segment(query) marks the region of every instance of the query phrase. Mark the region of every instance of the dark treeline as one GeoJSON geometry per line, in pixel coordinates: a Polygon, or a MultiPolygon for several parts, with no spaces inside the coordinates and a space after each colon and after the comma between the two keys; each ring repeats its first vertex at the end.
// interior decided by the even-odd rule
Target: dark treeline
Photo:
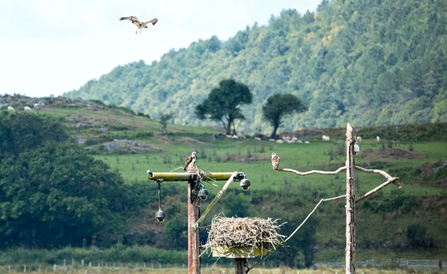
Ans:
{"type": "MultiPolygon", "coordinates": [[[[360,136],[364,139],[375,139],[377,135],[384,141],[389,140],[405,142],[447,142],[447,123],[429,123],[427,124],[416,124],[396,125],[372,127],[361,127],[355,128],[356,132],[356,136],[360,136]]],[[[344,134],[347,129],[343,128],[308,129],[290,133],[283,133],[287,135],[295,135],[309,138],[320,139],[322,134],[330,136],[332,140],[339,139],[339,140],[344,139],[344,134]]]]}
{"type": "Polygon", "coordinates": [[[274,93],[296,95],[310,110],[302,115],[295,114],[285,121],[281,131],[290,131],[302,128],[312,128],[343,127],[348,122],[355,126],[374,126],[447,121],[447,54],[445,45],[447,18],[447,2],[442,0],[337,0],[331,1],[323,0],[315,13],[311,12],[300,14],[295,10],[283,10],[279,16],[272,16],[267,26],[252,25],[222,43],[216,36],[192,43],[189,47],[166,53],[159,62],[148,64],[141,61],[118,67],[97,80],[91,80],[78,90],[66,93],[68,97],[80,97],[88,99],[97,99],[149,114],[155,118],[162,112],[174,112],[174,124],[202,125],[210,122],[198,120],[193,110],[221,80],[231,78],[248,86],[253,93],[253,103],[242,108],[242,113],[247,118],[246,123],[236,123],[237,129],[252,133],[260,130],[265,134],[271,132],[270,125],[263,123],[261,105],[274,93]]]}

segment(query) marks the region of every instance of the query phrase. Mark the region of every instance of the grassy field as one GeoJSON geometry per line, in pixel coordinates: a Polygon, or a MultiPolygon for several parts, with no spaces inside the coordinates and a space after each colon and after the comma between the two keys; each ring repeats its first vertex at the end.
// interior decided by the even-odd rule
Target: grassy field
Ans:
{"type": "MultiPolygon", "coordinates": [[[[40,273],[65,273],[69,272],[92,273],[150,273],[177,274],[188,273],[187,268],[151,268],[149,267],[143,268],[141,264],[137,267],[134,265],[122,268],[120,267],[93,267],[73,268],[69,266],[65,268],[61,267],[54,271],[52,266],[50,266],[43,268],[39,271],[39,266],[37,265],[27,269],[27,272],[40,273]]],[[[323,266],[315,269],[294,269],[286,267],[278,268],[256,268],[250,271],[251,274],[333,274],[344,273],[344,269],[340,268],[331,268],[323,266]]],[[[428,270],[404,269],[393,269],[357,268],[355,272],[363,274],[403,274],[401,273],[414,274],[445,273],[446,271],[436,269],[428,270]]],[[[201,271],[202,274],[230,274],[234,273],[234,268],[211,267],[207,268],[202,266],[201,271]]],[[[0,267],[0,273],[9,273],[14,274],[23,273],[23,266],[13,266],[10,272],[8,267],[6,266],[0,267]]]]}
{"type": "MultiPolygon", "coordinates": [[[[114,170],[118,170],[128,184],[147,181],[146,169],[155,172],[181,172],[187,157],[195,150],[198,155],[197,167],[205,171],[237,171],[244,172],[252,183],[251,190],[273,189],[278,190],[288,183],[292,186],[323,189],[334,195],[345,190],[345,176],[343,171],[337,176],[312,175],[303,177],[291,173],[274,171],[271,167],[270,156],[273,151],[281,157],[281,167],[305,171],[316,169],[323,170],[335,170],[345,164],[345,154],[343,130],[333,131],[331,139],[336,141],[323,142],[318,138],[311,139],[309,143],[279,144],[267,141],[258,141],[251,137],[235,140],[226,138],[213,141],[210,134],[222,133],[219,129],[211,127],[193,127],[168,124],[168,135],[160,135],[161,127],[158,121],[144,117],[136,116],[118,109],[96,110],[69,108],[49,107],[39,111],[39,114],[55,116],[64,120],[70,135],[88,137],[97,136],[112,139],[130,139],[142,142],[162,151],[137,154],[100,153],[94,157],[105,162],[114,170]],[[80,121],[96,127],[75,127],[80,121]],[[108,128],[106,134],[99,130],[100,125],[108,128]]],[[[421,142],[410,143],[397,140],[384,140],[377,142],[374,138],[360,143],[362,152],[356,157],[356,164],[366,168],[376,168],[388,171],[408,167],[418,167],[428,162],[447,161],[447,143],[421,142]],[[397,156],[389,154],[391,147],[399,152],[397,156]]],[[[360,192],[365,192],[385,181],[381,175],[356,172],[360,192]]],[[[438,193],[442,188],[430,185],[408,183],[401,180],[402,192],[425,195],[438,193]]],[[[387,194],[396,187],[390,186],[382,190],[387,194]]],[[[235,183],[233,187],[238,187],[235,183]]]]}
{"type": "MultiPolygon", "coordinates": [[[[117,109],[99,110],[92,110],[80,108],[57,108],[44,108],[37,113],[49,114],[58,117],[68,119],[75,119],[77,122],[82,121],[92,123],[101,124],[99,123],[110,124],[123,125],[127,127],[132,131],[144,131],[161,132],[161,127],[158,121],[141,116],[136,116],[117,109]]],[[[221,133],[221,131],[208,127],[186,126],[168,124],[168,131],[172,133],[191,133],[195,134],[210,133],[221,133]]],[[[81,130],[77,133],[92,135],[99,132],[93,129],[91,130],[81,130]]]]}
{"type": "MultiPolygon", "coordinates": [[[[147,144],[160,151],[137,154],[127,154],[119,152],[108,152],[92,149],[92,156],[106,163],[121,174],[126,184],[140,182],[155,183],[148,180],[146,170],[157,172],[181,172],[187,157],[196,150],[198,159],[196,165],[204,171],[215,172],[243,171],[251,182],[250,195],[263,190],[281,190],[299,194],[301,188],[318,192],[318,198],[328,198],[344,194],[346,184],[345,171],[333,176],[316,175],[298,176],[293,173],[274,171],[270,161],[272,151],[281,157],[280,167],[303,171],[317,170],[333,171],[345,164],[345,142],[343,131],[331,136],[331,141],[326,142],[317,137],[306,139],[309,143],[280,144],[268,141],[260,141],[248,136],[236,140],[227,138],[212,139],[212,134],[220,134],[221,130],[211,127],[188,127],[168,124],[168,135],[160,135],[161,125],[156,121],[145,117],[137,116],[115,109],[97,111],[72,108],[45,108],[39,113],[59,117],[66,124],[69,134],[74,136],[99,137],[109,140],[118,139],[131,139],[147,144]],[[84,122],[95,127],[75,127],[78,122],[84,122]],[[107,128],[106,134],[99,130],[100,125],[107,128]]],[[[400,193],[421,197],[420,208],[409,213],[403,213],[399,210],[368,215],[361,210],[358,214],[358,242],[377,244],[374,239],[392,239],[395,243],[407,241],[404,231],[410,225],[417,222],[427,224],[427,237],[441,236],[439,231],[443,231],[445,221],[436,223],[437,215],[446,216],[440,203],[436,204],[429,196],[445,193],[447,185],[444,178],[438,178],[419,175],[426,165],[430,171],[438,163],[447,162],[447,143],[441,142],[386,140],[380,142],[370,138],[360,142],[361,151],[355,159],[357,165],[367,168],[384,170],[392,176],[402,176],[399,182],[402,186],[400,193]]],[[[316,234],[319,242],[324,243],[335,242],[339,244],[344,242],[343,230],[345,226],[343,201],[335,201],[327,205],[323,203],[315,215],[326,222],[321,222],[316,234]]],[[[396,252],[378,247],[372,251],[368,248],[358,247],[358,260],[366,260],[370,258],[435,258],[446,252],[438,249],[432,253],[425,251],[400,250],[396,252]]],[[[381,175],[356,172],[357,195],[367,192],[385,181],[381,175]]],[[[315,254],[315,262],[343,260],[343,247],[341,248],[323,248],[315,254]]],[[[140,271],[158,272],[155,270],[130,268],[125,270],[93,268],[87,271],[130,273],[140,271]]],[[[211,195],[215,195],[225,182],[216,182],[218,187],[205,184],[211,195]]],[[[405,271],[391,271],[363,269],[357,273],[402,273],[405,271]]],[[[392,185],[385,188],[377,195],[388,194],[399,189],[392,185]]],[[[275,273],[285,273],[284,269],[266,269],[264,274],[275,273]]],[[[182,269],[165,269],[161,271],[172,273],[185,271],[182,269]]],[[[334,273],[343,271],[326,268],[325,273],[334,273]]],[[[229,187],[233,189],[240,187],[236,181],[229,187]]],[[[323,269],[319,270],[305,270],[314,273],[322,273],[323,269]]],[[[406,273],[423,273],[407,269],[406,273]]],[[[251,273],[262,274],[258,268],[251,273]]],[[[301,196],[311,193],[302,192],[301,196]]],[[[213,270],[216,274],[221,270],[213,270]]],[[[300,270],[301,274],[309,274],[300,270]]],[[[5,274],[5,269],[0,269],[5,274]]]]}
{"type": "MultiPolygon", "coordinates": [[[[241,171],[245,173],[252,182],[252,190],[268,189],[269,188],[276,189],[283,188],[285,181],[297,186],[304,184],[308,186],[330,188],[341,190],[345,190],[345,177],[343,171],[337,176],[311,175],[303,177],[291,173],[274,171],[270,162],[270,156],[273,151],[281,157],[281,167],[295,169],[301,171],[307,171],[315,169],[326,170],[334,170],[344,165],[345,155],[339,155],[329,156],[329,151],[337,151],[339,146],[343,147],[343,142],[318,142],[287,144],[277,144],[272,142],[247,139],[239,141],[231,140],[219,140],[205,147],[201,146],[192,147],[176,142],[174,137],[171,145],[163,146],[149,139],[144,139],[140,141],[162,148],[165,152],[155,153],[120,155],[97,155],[96,158],[105,162],[113,168],[118,170],[128,183],[147,180],[146,169],[155,172],[181,172],[186,158],[193,151],[197,151],[198,155],[197,166],[204,171],[221,172],[241,171]],[[228,152],[230,159],[225,159],[228,152]]],[[[435,162],[447,158],[447,150],[444,143],[419,143],[414,145],[414,152],[424,155],[422,159],[394,159],[375,157],[374,158],[359,156],[356,160],[357,165],[367,168],[379,168],[388,171],[392,168],[412,167],[421,165],[427,162],[435,162]]],[[[361,183],[360,190],[366,191],[382,183],[384,178],[380,175],[357,172],[357,176],[361,183]]],[[[405,187],[401,190],[416,193],[437,192],[439,189],[421,185],[407,185],[401,181],[405,187]]],[[[364,141],[361,149],[370,149],[380,150],[379,146],[371,141],[364,141]]],[[[408,144],[396,142],[397,148],[408,149],[408,144]]],[[[384,191],[390,191],[391,186],[384,191]]]]}

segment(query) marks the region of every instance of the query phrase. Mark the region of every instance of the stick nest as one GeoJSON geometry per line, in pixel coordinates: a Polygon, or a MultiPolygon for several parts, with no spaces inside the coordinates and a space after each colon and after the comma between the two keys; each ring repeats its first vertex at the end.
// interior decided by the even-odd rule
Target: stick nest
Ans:
{"type": "Polygon", "coordinates": [[[269,249],[273,248],[283,240],[285,236],[278,234],[276,230],[286,223],[278,225],[277,220],[257,218],[228,218],[220,216],[216,216],[212,221],[211,228],[208,233],[208,242],[204,245],[205,249],[218,247],[227,248],[254,248],[269,249]]]}

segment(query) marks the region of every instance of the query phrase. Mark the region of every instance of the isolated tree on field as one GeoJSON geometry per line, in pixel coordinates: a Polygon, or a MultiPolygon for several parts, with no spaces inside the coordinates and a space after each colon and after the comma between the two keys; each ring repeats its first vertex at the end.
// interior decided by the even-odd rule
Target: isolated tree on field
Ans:
{"type": "Polygon", "coordinates": [[[273,127],[273,131],[270,137],[275,139],[277,130],[282,123],[282,119],[286,117],[294,112],[301,113],[307,111],[308,109],[295,95],[289,94],[274,94],[268,98],[262,109],[264,119],[270,123],[273,127]]]}
{"type": "Polygon", "coordinates": [[[245,84],[237,82],[232,79],[221,80],[218,87],[213,88],[206,99],[200,104],[196,106],[195,113],[201,120],[206,119],[213,120],[217,122],[221,122],[225,128],[226,134],[230,134],[233,125],[233,132],[235,135],[234,122],[237,119],[245,120],[244,116],[241,112],[240,106],[252,103],[252,98],[253,96],[249,89],[245,84]]]}
{"type": "Polygon", "coordinates": [[[173,117],[174,113],[172,112],[170,113],[160,113],[160,120],[159,122],[162,126],[162,134],[167,134],[167,122],[173,117]]]}

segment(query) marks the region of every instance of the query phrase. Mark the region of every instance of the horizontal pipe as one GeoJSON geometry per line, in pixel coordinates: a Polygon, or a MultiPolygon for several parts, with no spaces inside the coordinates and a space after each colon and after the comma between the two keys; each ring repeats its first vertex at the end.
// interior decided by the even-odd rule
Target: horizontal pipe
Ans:
{"type": "MultiPolygon", "coordinates": [[[[227,180],[231,178],[233,176],[234,172],[206,172],[208,173],[204,173],[204,175],[203,179],[206,180],[217,180],[215,181],[227,180]]],[[[237,173],[236,173],[235,177],[232,178],[234,179],[243,179],[244,177],[244,173],[240,172],[239,172],[237,173]]]]}
{"type": "MultiPolygon", "coordinates": [[[[174,181],[186,181],[195,180],[197,176],[197,174],[189,173],[173,173],[153,172],[155,173],[150,172],[149,175],[149,179],[151,180],[174,181]]],[[[204,174],[203,180],[214,180],[219,181],[223,180],[227,180],[234,174],[231,172],[208,172],[204,174]]],[[[242,179],[245,175],[241,172],[237,173],[237,177],[234,179],[242,179]]]]}
{"type": "Polygon", "coordinates": [[[150,172],[149,175],[149,179],[157,181],[157,180],[168,181],[189,181],[195,179],[195,178],[197,175],[196,174],[186,173],[171,173],[165,172],[167,173],[157,172],[153,172],[155,173],[150,172]]]}

